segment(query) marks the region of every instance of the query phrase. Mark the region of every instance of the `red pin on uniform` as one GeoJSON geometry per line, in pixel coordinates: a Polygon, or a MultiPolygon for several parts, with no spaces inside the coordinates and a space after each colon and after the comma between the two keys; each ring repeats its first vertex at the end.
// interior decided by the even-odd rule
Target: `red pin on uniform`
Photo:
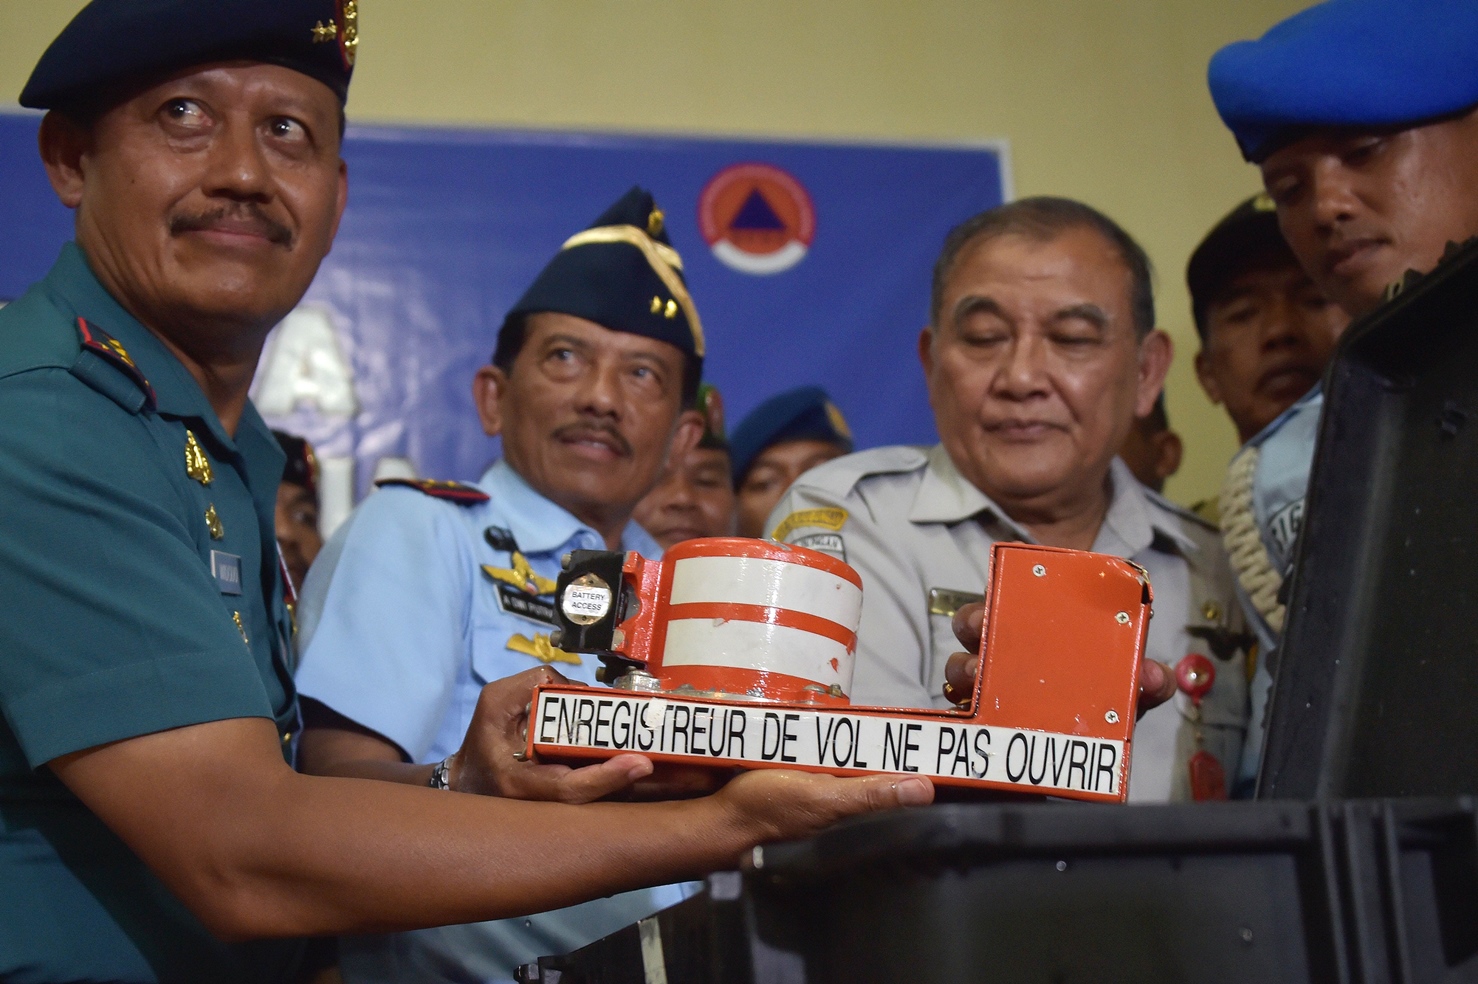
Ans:
{"type": "MultiPolygon", "coordinates": [[[[1175,674],[1178,688],[1189,697],[1193,705],[1197,729],[1196,736],[1198,747],[1203,739],[1200,730],[1200,704],[1214,684],[1216,673],[1214,664],[1203,654],[1191,653],[1182,658],[1176,665],[1175,674]]],[[[1188,763],[1190,787],[1194,801],[1226,800],[1227,796],[1224,768],[1217,758],[1203,748],[1199,747],[1188,763]]]]}
{"type": "Polygon", "coordinates": [[[1197,708],[1214,683],[1216,674],[1214,665],[1206,656],[1192,652],[1181,659],[1174,670],[1178,686],[1191,700],[1197,708]]]}

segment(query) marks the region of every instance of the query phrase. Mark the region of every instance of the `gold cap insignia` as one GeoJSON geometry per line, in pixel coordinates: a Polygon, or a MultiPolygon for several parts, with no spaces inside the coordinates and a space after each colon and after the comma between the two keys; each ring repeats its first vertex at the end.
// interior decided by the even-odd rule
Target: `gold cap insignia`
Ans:
{"type": "Polygon", "coordinates": [[[340,51],[346,68],[352,69],[355,63],[359,41],[357,0],[340,0],[340,17],[342,28],[339,35],[340,51]]]}
{"type": "Polygon", "coordinates": [[[828,400],[825,404],[825,411],[829,421],[835,431],[846,439],[851,440],[852,436],[850,429],[840,409],[828,400]]]}
{"type": "Polygon", "coordinates": [[[665,215],[662,210],[655,207],[649,215],[647,222],[647,232],[649,236],[655,237],[661,234],[664,227],[665,215]]]}
{"type": "Polygon", "coordinates": [[[312,43],[325,43],[337,41],[338,35],[338,28],[335,20],[331,19],[326,25],[322,21],[318,21],[311,30],[312,34],[312,43]]]}
{"type": "Polygon", "coordinates": [[[316,454],[311,445],[305,441],[304,444],[304,455],[309,471],[311,480],[315,490],[319,488],[320,484],[320,467],[316,454]]]}
{"type": "Polygon", "coordinates": [[[578,665],[584,662],[579,654],[566,651],[553,647],[548,633],[539,633],[532,640],[521,634],[514,634],[509,638],[506,648],[511,651],[531,656],[547,664],[553,662],[571,663],[578,665]]]}
{"type": "Polygon", "coordinates": [[[710,385],[700,389],[698,408],[704,417],[706,430],[715,436],[722,437],[725,432],[725,417],[723,401],[720,392],[710,385]]]}
{"type": "Polygon", "coordinates": [[[208,507],[205,513],[205,519],[211,539],[215,540],[219,540],[223,539],[225,535],[223,525],[212,502],[208,507]]]}
{"type": "MultiPolygon", "coordinates": [[[[656,241],[642,229],[632,225],[617,225],[587,229],[569,238],[560,248],[564,250],[592,244],[627,243],[641,250],[653,270],[675,300],[664,305],[664,312],[670,305],[673,313],[664,316],[674,319],[678,311],[684,312],[694,343],[694,352],[700,358],[704,356],[706,347],[701,321],[684,282],[679,274],[683,267],[680,255],[670,246],[656,241]]],[[[658,313],[654,306],[652,313],[658,313]]]]}
{"type": "Polygon", "coordinates": [[[185,464],[187,476],[205,486],[211,485],[213,479],[213,471],[209,460],[192,431],[186,430],[185,464]]]}

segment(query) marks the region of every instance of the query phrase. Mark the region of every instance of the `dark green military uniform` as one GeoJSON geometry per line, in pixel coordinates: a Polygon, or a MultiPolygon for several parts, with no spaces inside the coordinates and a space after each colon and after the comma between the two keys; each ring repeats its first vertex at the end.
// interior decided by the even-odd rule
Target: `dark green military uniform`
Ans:
{"type": "Polygon", "coordinates": [[[0,597],[0,710],[0,980],[272,980],[291,972],[301,947],[278,941],[231,947],[217,942],[121,842],[44,765],[68,753],[171,728],[239,717],[273,717],[287,749],[296,727],[296,701],[288,663],[290,625],[282,594],[273,528],[275,496],[285,456],[250,403],[232,440],[185,367],[105,291],[74,244],[67,246],[49,276],[0,313],[0,597]]]}

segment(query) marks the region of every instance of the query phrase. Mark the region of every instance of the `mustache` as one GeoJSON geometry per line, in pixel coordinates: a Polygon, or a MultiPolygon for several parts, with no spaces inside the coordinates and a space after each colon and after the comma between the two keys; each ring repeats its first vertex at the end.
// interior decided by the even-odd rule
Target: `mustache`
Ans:
{"type": "Polygon", "coordinates": [[[621,433],[608,423],[589,421],[565,425],[556,429],[552,435],[558,440],[577,440],[600,436],[608,438],[622,456],[630,456],[632,452],[632,445],[621,433]]]}
{"type": "Polygon", "coordinates": [[[252,203],[244,203],[230,207],[225,206],[194,214],[181,214],[170,218],[169,229],[172,236],[189,232],[210,230],[228,224],[233,230],[257,234],[277,245],[291,245],[293,237],[290,229],[266,215],[259,205],[252,203]]]}

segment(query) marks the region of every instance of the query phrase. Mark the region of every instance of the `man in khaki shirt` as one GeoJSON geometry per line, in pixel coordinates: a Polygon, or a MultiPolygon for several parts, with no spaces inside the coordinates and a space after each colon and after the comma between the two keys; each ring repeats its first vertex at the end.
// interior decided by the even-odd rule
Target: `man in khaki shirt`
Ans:
{"type": "Polygon", "coordinates": [[[936,266],[931,320],[918,344],[942,443],[930,448],[886,447],[849,455],[809,471],[793,485],[770,518],[773,538],[825,549],[860,570],[864,596],[852,700],[869,705],[941,706],[946,662],[957,646],[950,622],[960,606],[980,598],[993,541],[1016,540],[1096,551],[1128,558],[1148,570],[1156,597],[1147,654],[1172,668],[1194,653],[1209,657],[1216,679],[1198,707],[1185,692],[1143,716],[1136,731],[1129,799],[1160,801],[1224,796],[1240,752],[1246,720],[1245,632],[1217,529],[1142,487],[1115,454],[1136,415],[1148,412],[1161,390],[1172,352],[1168,336],[1154,329],[1148,262],[1139,246],[1110,220],[1082,204],[1061,199],[1026,199],[977,216],[953,231],[936,266]],[[1214,758],[1219,770],[1200,758],[1200,782],[1193,782],[1190,762],[1199,750],[1214,758]]]}

